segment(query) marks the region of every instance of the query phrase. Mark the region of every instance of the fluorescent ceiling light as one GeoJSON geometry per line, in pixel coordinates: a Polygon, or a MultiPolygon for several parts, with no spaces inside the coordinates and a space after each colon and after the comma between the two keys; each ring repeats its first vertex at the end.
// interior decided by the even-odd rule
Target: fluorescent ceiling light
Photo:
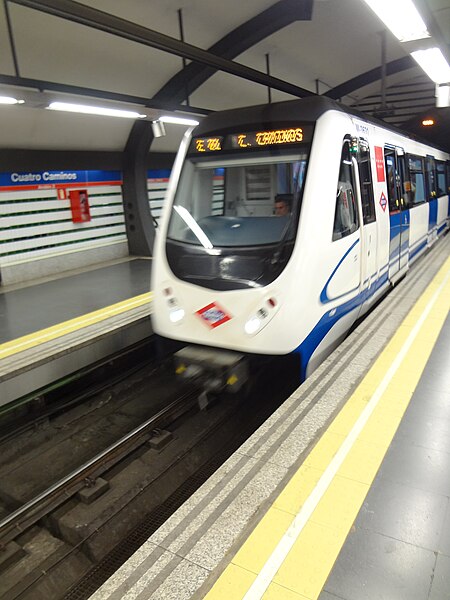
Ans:
{"type": "Polygon", "coordinates": [[[412,0],[364,0],[395,36],[402,42],[416,40],[430,37],[425,23],[414,5],[412,0]]]}
{"type": "Polygon", "coordinates": [[[198,125],[199,123],[198,121],[191,119],[184,118],[173,116],[161,116],[158,120],[165,123],[170,123],[183,125],[194,126],[198,125]]]}
{"type": "Polygon", "coordinates": [[[24,103],[24,101],[23,100],[19,100],[13,97],[5,96],[0,96],[0,104],[11,105],[24,103]]]}
{"type": "Polygon", "coordinates": [[[85,105],[62,102],[53,102],[47,107],[51,110],[54,110],[72,112],[76,113],[97,115],[136,119],[139,118],[144,118],[147,116],[133,111],[122,110],[116,109],[85,105]]]}
{"type": "Polygon", "coordinates": [[[436,98],[436,107],[440,108],[445,107],[450,107],[450,83],[446,85],[436,85],[436,90],[435,94],[436,98]]]}
{"type": "Polygon", "coordinates": [[[417,51],[410,53],[413,57],[432,80],[438,84],[450,83],[450,67],[439,48],[429,48],[431,49],[417,51]]]}

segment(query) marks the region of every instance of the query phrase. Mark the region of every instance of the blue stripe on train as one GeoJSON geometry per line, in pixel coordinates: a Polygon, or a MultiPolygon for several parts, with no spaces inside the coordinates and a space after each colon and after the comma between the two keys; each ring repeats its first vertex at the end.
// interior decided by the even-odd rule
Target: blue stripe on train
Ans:
{"type": "Polygon", "coordinates": [[[301,380],[303,381],[306,377],[306,372],[308,363],[313,353],[318,346],[335,324],[343,317],[359,307],[369,298],[373,296],[388,280],[388,275],[386,271],[371,287],[370,290],[364,290],[355,297],[323,315],[319,321],[298,348],[292,352],[300,354],[301,364],[301,380]]]}

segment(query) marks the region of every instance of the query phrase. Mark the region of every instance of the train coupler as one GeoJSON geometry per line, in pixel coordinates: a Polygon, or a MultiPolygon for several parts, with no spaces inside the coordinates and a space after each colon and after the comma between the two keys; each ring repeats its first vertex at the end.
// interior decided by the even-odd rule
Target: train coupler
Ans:
{"type": "Polygon", "coordinates": [[[195,380],[204,388],[198,400],[202,409],[209,403],[207,399],[210,395],[224,391],[237,393],[248,380],[248,361],[244,355],[231,351],[211,348],[192,346],[186,346],[174,354],[175,370],[178,375],[189,380],[195,380]]]}

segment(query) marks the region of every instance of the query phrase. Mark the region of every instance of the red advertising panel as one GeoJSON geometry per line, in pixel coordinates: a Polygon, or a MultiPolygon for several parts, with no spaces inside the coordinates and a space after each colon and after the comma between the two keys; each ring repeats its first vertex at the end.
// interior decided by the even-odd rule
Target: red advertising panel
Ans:
{"type": "Polygon", "coordinates": [[[87,222],[91,220],[90,210],[88,198],[88,193],[86,189],[82,190],[70,190],[69,193],[71,207],[72,217],[72,221],[75,223],[83,222],[87,222]]]}
{"type": "Polygon", "coordinates": [[[377,181],[380,182],[384,182],[385,180],[384,158],[383,153],[383,149],[384,148],[375,146],[375,157],[377,176],[377,181]]]}

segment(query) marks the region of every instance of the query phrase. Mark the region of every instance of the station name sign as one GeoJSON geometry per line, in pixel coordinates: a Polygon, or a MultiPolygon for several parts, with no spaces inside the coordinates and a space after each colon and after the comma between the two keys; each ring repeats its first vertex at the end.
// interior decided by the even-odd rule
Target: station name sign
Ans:
{"type": "Polygon", "coordinates": [[[120,171],[84,170],[48,170],[44,171],[13,172],[0,173],[0,190],[27,189],[49,189],[63,187],[71,187],[79,185],[116,185],[121,183],[122,175],[120,171]]]}
{"type": "Polygon", "coordinates": [[[78,180],[77,172],[53,172],[45,171],[41,173],[11,173],[11,183],[29,183],[52,182],[72,182],[78,180]]]}
{"type": "Polygon", "coordinates": [[[310,141],[312,136],[312,125],[296,126],[283,128],[263,129],[256,131],[248,131],[238,132],[221,136],[222,135],[203,137],[197,137],[192,140],[190,151],[191,154],[199,155],[203,153],[211,153],[230,150],[244,150],[265,149],[273,147],[290,146],[310,141]]]}

